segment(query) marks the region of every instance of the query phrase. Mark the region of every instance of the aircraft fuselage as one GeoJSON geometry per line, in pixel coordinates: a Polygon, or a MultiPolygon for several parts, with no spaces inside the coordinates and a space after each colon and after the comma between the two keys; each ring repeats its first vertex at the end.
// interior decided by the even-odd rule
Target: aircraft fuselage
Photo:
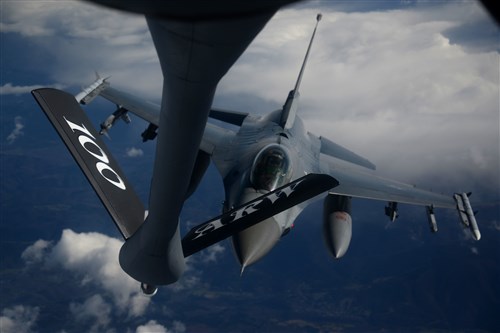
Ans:
{"type": "MultiPolygon", "coordinates": [[[[318,171],[312,166],[318,162],[319,148],[314,146],[305,131],[301,119],[297,117],[293,127],[289,130],[283,129],[278,123],[282,110],[278,110],[261,117],[248,116],[233,139],[222,151],[214,150],[213,159],[223,177],[226,196],[224,206],[224,211],[237,207],[283,185],[310,173],[318,171]],[[316,163],[305,163],[305,161],[314,159],[316,163]],[[231,157],[225,153],[232,150],[231,157]]],[[[296,218],[309,202],[305,202],[291,208],[239,233],[233,237],[233,244],[238,258],[243,268],[255,262],[267,254],[280,238],[292,228],[296,218]]]]}

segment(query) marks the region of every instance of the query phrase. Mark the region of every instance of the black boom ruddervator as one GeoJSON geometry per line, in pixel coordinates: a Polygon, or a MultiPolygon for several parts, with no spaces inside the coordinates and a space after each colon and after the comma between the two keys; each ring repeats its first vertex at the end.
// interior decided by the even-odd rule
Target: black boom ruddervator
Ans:
{"type": "MultiPolygon", "coordinates": [[[[34,97],[64,142],[73,157],[87,178],[126,241],[145,223],[145,208],[107,147],[73,95],[60,90],[49,88],[44,88],[31,91],[34,97]]],[[[185,258],[262,221],[333,188],[339,184],[337,180],[328,175],[320,174],[308,174],[229,211],[213,219],[192,228],[181,241],[185,258]]],[[[156,292],[156,288],[147,283],[143,283],[141,287],[144,293],[152,295],[156,292]]]]}

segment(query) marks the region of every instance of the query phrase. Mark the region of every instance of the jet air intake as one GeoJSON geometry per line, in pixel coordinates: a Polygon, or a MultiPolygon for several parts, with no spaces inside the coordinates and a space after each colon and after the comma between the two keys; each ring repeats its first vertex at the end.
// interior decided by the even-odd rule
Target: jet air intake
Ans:
{"type": "Polygon", "coordinates": [[[325,243],[329,252],[334,258],[339,259],[347,252],[352,236],[351,201],[351,197],[337,195],[329,193],[324,199],[323,214],[323,232],[325,243]]]}

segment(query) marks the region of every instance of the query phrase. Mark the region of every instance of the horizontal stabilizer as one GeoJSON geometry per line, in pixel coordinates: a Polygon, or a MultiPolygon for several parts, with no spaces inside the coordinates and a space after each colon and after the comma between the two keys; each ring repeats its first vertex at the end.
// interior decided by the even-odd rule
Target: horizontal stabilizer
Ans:
{"type": "Polygon", "coordinates": [[[247,113],[232,111],[223,110],[215,108],[212,108],[209,113],[209,117],[224,122],[238,126],[242,126],[243,122],[248,115],[248,113],[247,113]]]}
{"type": "Polygon", "coordinates": [[[94,189],[125,239],[129,238],[139,227],[143,223],[145,210],[140,200],[125,177],[123,173],[88,118],[80,107],[74,96],[63,91],[49,88],[43,88],[31,91],[34,97],[62,139],[94,189]]]}
{"type": "Polygon", "coordinates": [[[319,137],[321,145],[320,152],[326,155],[346,161],[366,168],[374,170],[376,169],[375,165],[368,160],[345,148],[323,137],[319,137]]]}
{"type": "Polygon", "coordinates": [[[337,180],[327,175],[321,174],[309,174],[247,203],[207,222],[199,225],[190,230],[182,240],[182,244],[185,258],[232,235],[279,213],[324,192],[333,188],[339,184],[337,180]]]}

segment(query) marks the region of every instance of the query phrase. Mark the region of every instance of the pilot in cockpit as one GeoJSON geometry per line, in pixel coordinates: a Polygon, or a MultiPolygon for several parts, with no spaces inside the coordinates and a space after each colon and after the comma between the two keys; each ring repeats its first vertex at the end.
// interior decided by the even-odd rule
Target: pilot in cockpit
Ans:
{"type": "Polygon", "coordinates": [[[257,156],[254,162],[251,175],[251,181],[254,187],[258,190],[266,190],[271,191],[284,184],[289,179],[290,173],[290,161],[287,153],[279,145],[272,145],[262,150],[257,156]]]}

